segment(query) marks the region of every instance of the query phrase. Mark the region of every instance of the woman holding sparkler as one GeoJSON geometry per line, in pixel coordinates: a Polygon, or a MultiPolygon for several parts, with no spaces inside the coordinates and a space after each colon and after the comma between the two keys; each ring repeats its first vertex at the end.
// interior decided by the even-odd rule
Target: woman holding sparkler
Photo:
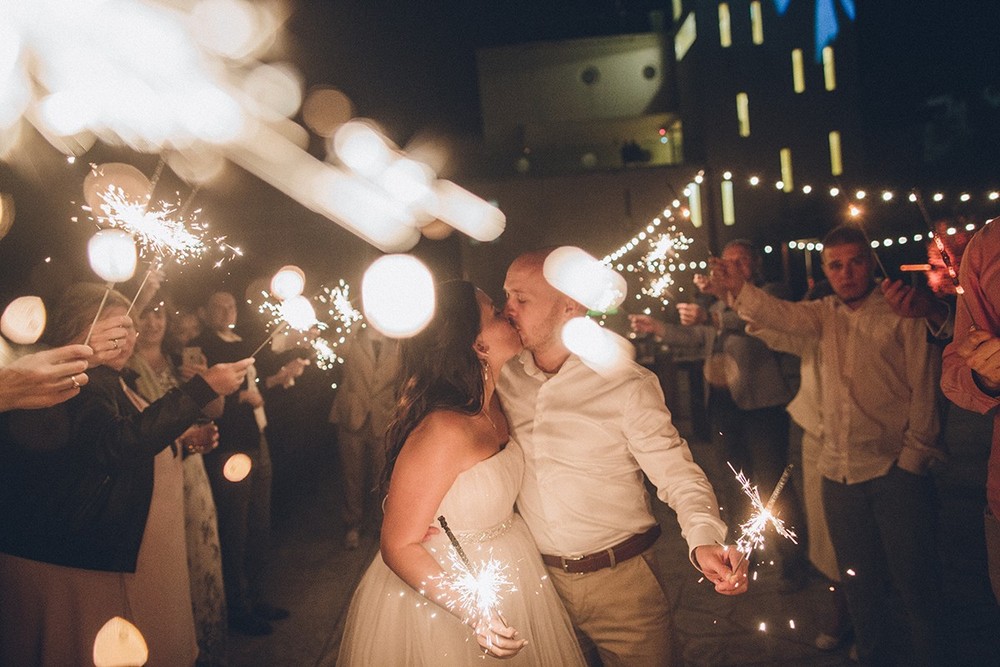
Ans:
{"type": "MultiPolygon", "coordinates": [[[[46,410],[8,412],[0,420],[0,512],[5,518],[0,537],[0,665],[62,665],[90,663],[97,632],[114,616],[122,616],[139,627],[149,648],[149,665],[180,666],[194,664],[196,649],[185,554],[180,460],[176,444],[185,445],[184,437],[200,437],[188,430],[212,399],[237,390],[251,361],[216,365],[148,405],[124,380],[121,372],[135,345],[136,333],[125,313],[130,302],[118,292],[110,291],[90,342],[104,363],[88,370],[90,382],[71,400],[46,410]],[[105,331],[117,332],[109,340],[105,331]]],[[[80,342],[89,330],[106,289],[94,283],[72,286],[54,310],[45,336],[51,345],[80,342]]]]}
{"type": "Polygon", "coordinates": [[[539,554],[523,520],[512,511],[523,473],[523,455],[517,443],[510,440],[506,419],[495,392],[495,376],[520,347],[517,334],[485,294],[464,281],[450,281],[437,286],[435,317],[421,333],[401,343],[401,393],[387,439],[389,484],[380,551],[356,590],[348,615],[337,665],[465,665],[487,657],[510,658],[515,665],[583,665],[583,660],[569,620],[547,576],[539,554]],[[449,536],[427,529],[438,517],[447,517],[449,536]]]}

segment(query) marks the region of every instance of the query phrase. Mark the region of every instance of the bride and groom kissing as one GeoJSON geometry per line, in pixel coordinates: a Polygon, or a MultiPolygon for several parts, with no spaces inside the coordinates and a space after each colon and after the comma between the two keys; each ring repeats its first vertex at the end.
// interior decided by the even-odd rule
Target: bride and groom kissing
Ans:
{"type": "Polygon", "coordinates": [[[596,373],[565,347],[560,335],[563,324],[586,309],[545,281],[542,268],[550,249],[524,253],[510,265],[504,285],[507,301],[502,311],[468,281],[447,281],[436,286],[436,312],[427,328],[401,343],[401,388],[395,418],[387,432],[387,493],[380,551],[354,591],[337,665],[462,665],[491,656],[527,665],[585,665],[575,632],[584,635],[595,645],[603,665],[665,665],[671,662],[669,610],[652,547],[661,531],[652,513],[642,474],[656,487],[658,497],[674,509],[693,564],[726,596],[747,590],[746,565],[736,550],[722,546],[726,531],[713,490],[671,421],[656,375],[634,362],[610,375],[596,373]],[[500,604],[474,614],[455,581],[464,564],[454,555],[453,536],[475,568],[487,562],[499,565],[510,585],[500,604]],[[452,536],[428,527],[440,516],[447,517],[452,536]]]}

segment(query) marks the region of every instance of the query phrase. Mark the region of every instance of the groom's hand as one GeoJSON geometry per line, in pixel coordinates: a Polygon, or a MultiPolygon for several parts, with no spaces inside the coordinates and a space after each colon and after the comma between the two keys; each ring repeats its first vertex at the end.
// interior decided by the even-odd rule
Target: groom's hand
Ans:
{"type": "Polygon", "coordinates": [[[747,571],[749,563],[735,547],[718,545],[703,545],[695,548],[695,559],[705,577],[715,585],[716,592],[725,595],[737,595],[746,592],[748,585],[747,571]]]}

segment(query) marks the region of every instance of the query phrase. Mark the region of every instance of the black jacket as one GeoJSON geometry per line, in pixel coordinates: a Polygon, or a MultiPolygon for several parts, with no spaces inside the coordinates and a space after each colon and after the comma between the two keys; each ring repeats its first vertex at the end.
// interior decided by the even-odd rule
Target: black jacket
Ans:
{"type": "Polygon", "coordinates": [[[91,381],[71,400],[48,409],[11,411],[0,415],[0,552],[53,564],[95,570],[134,572],[153,491],[153,458],[173,442],[201,415],[201,409],[217,396],[199,375],[160,398],[140,414],[121,388],[119,374],[105,367],[87,369],[91,381]]]}

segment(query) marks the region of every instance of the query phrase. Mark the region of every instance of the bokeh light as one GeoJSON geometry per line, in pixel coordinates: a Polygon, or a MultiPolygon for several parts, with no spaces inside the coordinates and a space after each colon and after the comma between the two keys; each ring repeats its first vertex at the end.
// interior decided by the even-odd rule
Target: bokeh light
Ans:
{"type": "Polygon", "coordinates": [[[433,316],[435,305],[434,281],[430,272],[424,264],[411,255],[396,254],[383,256],[371,264],[364,274],[361,288],[362,308],[368,323],[381,333],[392,338],[403,338],[413,336],[424,328],[433,316]]]}
{"type": "Polygon", "coordinates": [[[42,299],[36,296],[23,296],[15,299],[6,307],[0,319],[0,331],[9,341],[23,345],[30,345],[37,342],[45,328],[46,320],[46,311],[42,299]]]}
{"type": "Polygon", "coordinates": [[[605,312],[620,305],[627,295],[627,286],[623,277],[609,267],[576,246],[563,246],[551,252],[546,259],[543,266],[543,273],[547,281],[554,287],[592,311],[605,312]]]}
{"type": "Polygon", "coordinates": [[[90,264],[95,273],[104,280],[110,283],[122,282],[131,278],[134,274],[137,262],[137,251],[134,239],[127,233],[118,229],[105,229],[97,232],[88,243],[88,255],[90,264]]]}

